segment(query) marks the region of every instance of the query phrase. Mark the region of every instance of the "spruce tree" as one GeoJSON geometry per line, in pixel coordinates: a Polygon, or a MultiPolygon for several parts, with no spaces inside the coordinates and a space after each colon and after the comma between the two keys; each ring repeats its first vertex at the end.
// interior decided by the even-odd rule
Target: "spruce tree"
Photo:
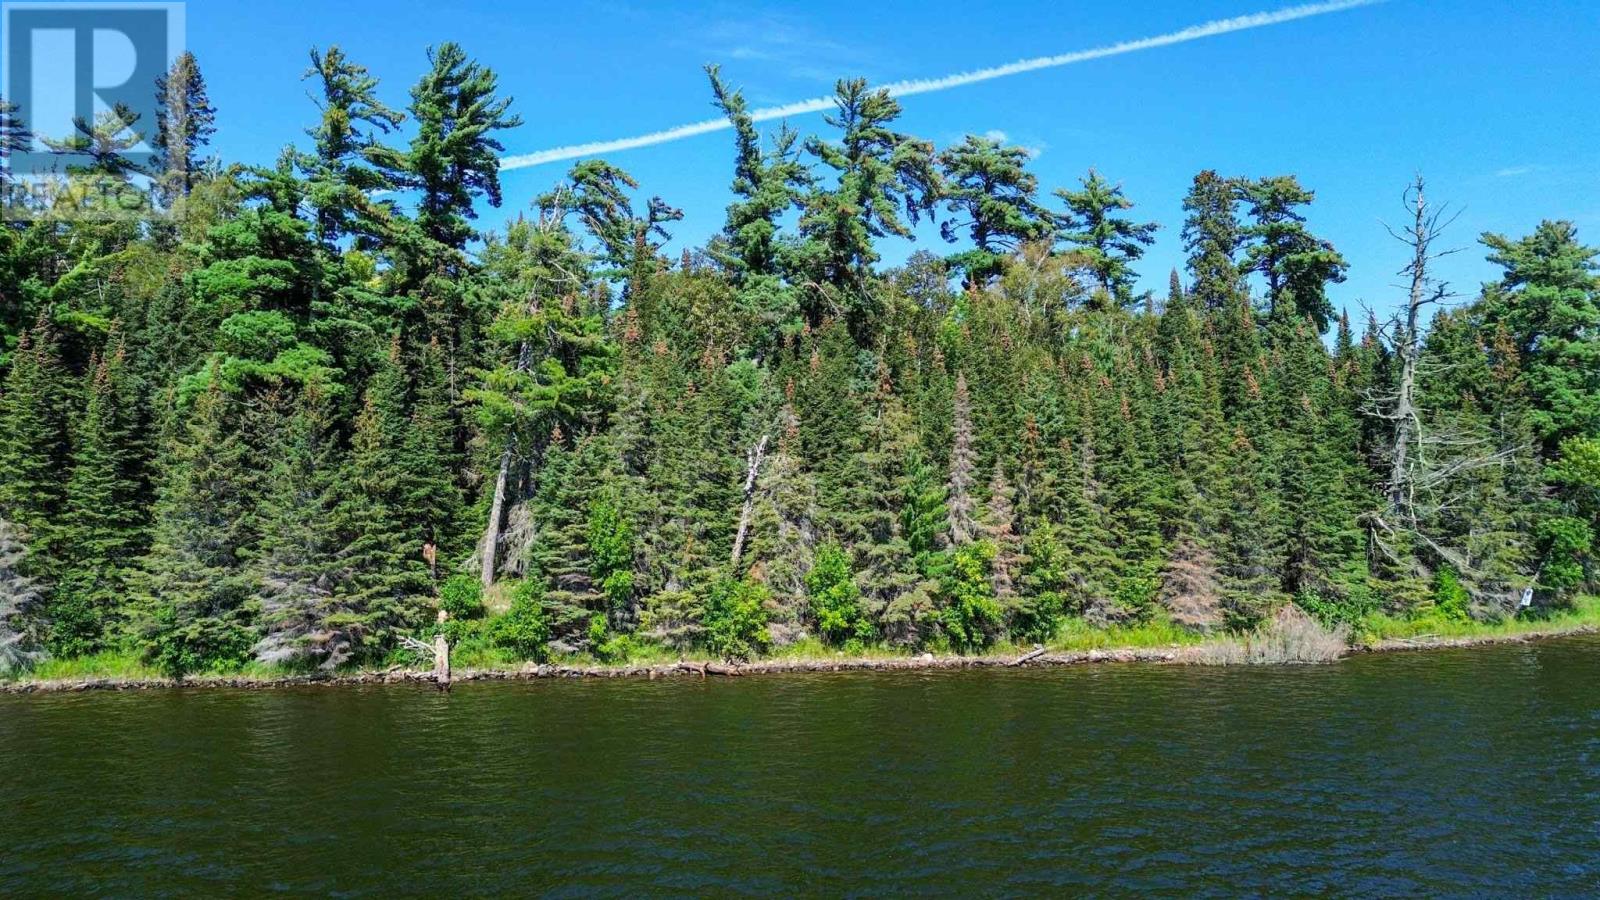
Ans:
{"type": "Polygon", "coordinates": [[[338,481],[343,473],[329,388],[314,381],[303,388],[286,422],[278,431],[261,506],[262,539],[259,557],[255,561],[262,637],[253,649],[257,659],[266,663],[296,664],[305,660],[330,669],[349,661],[359,648],[360,631],[356,611],[347,604],[335,601],[334,595],[344,574],[339,558],[342,548],[334,519],[338,481]]]}
{"type": "Polygon", "coordinates": [[[1205,170],[1195,176],[1191,188],[1182,204],[1187,216],[1181,233],[1193,282],[1191,292],[1202,309],[1213,312],[1232,308],[1241,288],[1237,256],[1244,239],[1243,228],[1237,216],[1238,192],[1235,181],[1221,177],[1215,171],[1205,170]]]}
{"type": "Polygon", "coordinates": [[[431,600],[430,572],[424,556],[424,531],[406,509],[406,496],[415,472],[406,459],[408,423],[404,409],[403,377],[397,341],[388,358],[382,362],[368,383],[352,437],[350,454],[338,479],[331,516],[341,547],[337,557],[343,574],[333,591],[333,602],[349,611],[335,623],[348,630],[358,656],[368,656],[388,648],[398,633],[420,626],[431,600]]]}
{"type": "Polygon", "coordinates": [[[118,605],[125,594],[125,574],[137,561],[141,535],[142,515],[131,455],[131,411],[122,407],[129,393],[121,387],[127,376],[127,357],[120,345],[108,348],[109,356],[93,361],[84,406],[73,429],[73,461],[62,524],[63,550],[69,561],[55,604],[57,642],[63,638],[63,628],[74,632],[73,642],[87,649],[96,645],[102,630],[118,615],[118,605]]]}
{"type": "Polygon", "coordinates": [[[139,602],[138,633],[146,658],[173,676],[241,663],[255,641],[252,576],[246,564],[256,543],[254,471],[258,465],[239,430],[239,404],[225,393],[213,365],[209,387],[196,398],[164,456],[164,474],[155,513],[152,547],[132,579],[139,602]]]}
{"type": "Polygon", "coordinates": [[[63,559],[65,538],[61,516],[65,500],[64,474],[69,471],[70,449],[68,423],[75,400],[70,377],[62,360],[59,334],[48,316],[42,314],[32,329],[21,336],[6,376],[4,393],[0,395],[0,515],[26,532],[31,553],[28,564],[37,575],[58,572],[63,559]]]}
{"type": "Polygon", "coordinates": [[[157,179],[168,205],[181,197],[189,196],[207,160],[201,156],[215,131],[215,110],[210,101],[203,76],[192,52],[185,51],[179,55],[166,74],[156,81],[156,113],[157,179]]]}
{"type": "Polygon", "coordinates": [[[25,574],[27,548],[20,528],[0,516],[0,675],[7,675],[30,665],[41,656],[38,632],[42,617],[43,592],[36,581],[25,574]]]}
{"type": "Polygon", "coordinates": [[[977,507],[974,495],[977,461],[973,444],[974,438],[970,395],[964,373],[958,373],[953,400],[953,415],[952,426],[953,442],[950,456],[947,504],[949,542],[958,547],[977,539],[977,507]]]}

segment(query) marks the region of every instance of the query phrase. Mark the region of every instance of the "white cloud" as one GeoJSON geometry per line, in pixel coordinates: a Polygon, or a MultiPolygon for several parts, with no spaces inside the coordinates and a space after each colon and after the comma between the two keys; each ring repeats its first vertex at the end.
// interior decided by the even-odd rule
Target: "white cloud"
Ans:
{"type": "MultiPolygon", "coordinates": [[[[907,96],[940,91],[1020,74],[1183,43],[1373,5],[1385,0],[1330,0],[1202,23],[1169,33],[1058,55],[1031,58],[997,66],[935,78],[899,81],[884,86],[892,96],[907,96]]],[[[655,145],[730,128],[723,117],[683,125],[638,136],[556,147],[502,158],[502,169],[515,169],[655,145]]],[[[834,104],[832,95],[753,110],[750,116],[756,121],[765,121],[830,110],[834,104]]]]}

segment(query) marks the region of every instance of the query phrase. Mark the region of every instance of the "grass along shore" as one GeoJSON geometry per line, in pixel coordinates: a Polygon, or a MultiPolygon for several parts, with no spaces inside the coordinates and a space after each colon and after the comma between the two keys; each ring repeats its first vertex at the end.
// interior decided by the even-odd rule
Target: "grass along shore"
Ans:
{"type": "MultiPolygon", "coordinates": [[[[1151,662],[1192,665],[1221,665],[1329,662],[1354,652],[1388,652],[1502,643],[1600,631],[1600,598],[1584,597],[1569,608],[1544,617],[1484,622],[1428,616],[1405,620],[1379,614],[1366,618],[1356,635],[1322,628],[1302,615],[1281,616],[1251,635],[1203,635],[1163,621],[1101,629],[1070,621],[1048,644],[1029,646],[1000,643],[977,655],[937,654],[874,646],[846,652],[806,639],[749,662],[733,663],[705,654],[680,654],[652,645],[634,645],[625,658],[602,660],[586,654],[565,655],[540,663],[512,659],[485,647],[464,647],[452,656],[455,681],[550,677],[662,677],[674,675],[736,675],[819,671],[984,668],[1018,665],[1063,665],[1102,662],[1151,662]]],[[[180,682],[165,676],[130,652],[104,652],[78,658],[45,660],[29,670],[0,679],[0,692],[20,693],[185,686],[265,687],[304,684],[356,684],[434,680],[426,665],[306,672],[259,664],[191,675],[180,682]]]]}

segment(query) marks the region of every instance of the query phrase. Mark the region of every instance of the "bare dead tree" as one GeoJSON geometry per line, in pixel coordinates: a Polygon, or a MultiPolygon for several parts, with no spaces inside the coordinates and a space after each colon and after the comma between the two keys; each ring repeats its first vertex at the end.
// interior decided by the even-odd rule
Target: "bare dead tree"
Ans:
{"type": "Polygon", "coordinates": [[[736,576],[753,514],[758,476],[765,457],[769,439],[769,434],[763,434],[757,443],[746,452],[747,469],[743,492],[743,502],[736,537],[732,551],[730,571],[736,576]]]}
{"type": "Polygon", "coordinates": [[[1428,308],[1447,305],[1456,295],[1430,272],[1431,263],[1460,249],[1437,250],[1437,240],[1459,213],[1429,206],[1420,174],[1402,195],[1411,222],[1403,229],[1385,228],[1409,250],[1409,260],[1399,274],[1406,278],[1406,302],[1381,330],[1399,365],[1398,383],[1368,396],[1364,413],[1388,423],[1392,429],[1385,489],[1385,509],[1373,511],[1366,517],[1374,549],[1396,565],[1422,567],[1421,562],[1395,549],[1399,544],[1425,548],[1428,555],[1447,564],[1468,581],[1478,578],[1470,554],[1436,533],[1438,523],[1470,512],[1469,476],[1481,469],[1504,466],[1522,448],[1497,446],[1488,436],[1462,429],[1447,416],[1435,422],[1418,404],[1417,391],[1422,376],[1436,374],[1441,362],[1423,357],[1424,330],[1423,317],[1428,308]]]}
{"type": "Polygon", "coordinates": [[[1415,508],[1416,470],[1422,461],[1414,456],[1414,449],[1426,432],[1415,399],[1419,361],[1422,346],[1421,319],[1425,308],[1443,303],[1452,297],[1447,284],[1432,277],[1428,272],[1430,262],[1457,251],[1434,252],[1432,245],[1454,218],[1442,219],[1446,209],[1430,210],[1426,199],[1424,178],[1419,174],[1403,196],[1404,204],[1412,216],[1412,225],[1401,232],[1386,226],[1390,234],[1411,249],[1411,258],[1400,274],[1409,278],[1408,302],[1391,324],[1390,335],[1396,357],[1400,364],[1400,381],[1388,407],[1377,412],[1379,416],[1393,423],[1394,433],[1390,456],[1390,472],[1386,487],[1390,515],[1413,529],[1418,521],[1415,508]]]}

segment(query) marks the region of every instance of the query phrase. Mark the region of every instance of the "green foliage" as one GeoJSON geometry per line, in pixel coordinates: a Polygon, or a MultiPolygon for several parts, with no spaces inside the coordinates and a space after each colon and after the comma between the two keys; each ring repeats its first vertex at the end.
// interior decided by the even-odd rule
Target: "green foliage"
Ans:
{"type": "Polygon", "coordinates": [[[1544,563],[1540,572],[1540,583],[1546,588],[1559,595],[1583,585],[1595,537],[1590,523],[1573,517],[1556,516],[1539,521],[1536,530],[1536,536],[1544,556],[1544,563]]]}
{"type": "Polygon", "coordinates": [[[1124,196],[1120,185],[1113,185],[1092,169],[1082,181],[1080,190],[1059,189],[1055,194],[1065,203],[1066,211],[1062,218],[1060,239],[1082,256],[1084,265],[1093,276],[1098,286],[1110,300],[1125,305],[1132,301],[1131,286],[1138,274],[1130,267],[1153,241],[1157,223],[1136,223],[1116,213],[1133,208],[1133,203],[1124,196]]]}
{"type": "Polygon", "coordinates": [[[1470,595],[1461,582],[1458,575],[1450,568],[1441,568],[1435,575],[1433,590],[1434,606],[1438,613],[1447,618],[1459,621],[1469,618],[1470,595]]]}
{"type": "Polygon", "coordinates": [[[745,581],[722,579],[713,585],[705,600],[704,613],[705,643],[708,649],[727,660],[749,659],[767,648],[770,642],[767,632],[769,592],[764,586],[745,581]]]}
{"type": "Polygon", "coordinates": [[[1274,312],[1280,308],[1290,308],[1313,324],[1317,335],[1325,332],[1334,313],[1325,293],[1327,282],[1343,282],[1348,264],[1330,242],[1314,237],[1305,226],[1305,218],[1298,208],[1312,203],[1314,193],[1302,187],[1293,176],[1275,176],[1239,184],[1240,197],[1248,207],[1252,222],[1242,231],[1246,239],[1244,270],[1259,272],[1266,279],[1268,299],[1274,312]]]}
{"type": "Polygon", "coordinates": [[[1003,612],[995,597],[990,578],[990,571],[995,555],[995,547],[987,541],[979,541],[955,549],[951,554],[948,570],[940,579],[941,625],[952,647],[962,652],[977,651],[993,642],[1003,624],[1003,612]]]}
{"type": "Polygon", "coordinates": [[[543,597],[538,582],[526,580],[516,584],[511,593],[511,603],[507,611],[489,623],[490,633],[495,644],[512,652],[522,659],[544,660],[551,631],[543,606],[543,597]]]}
{"type": "Polygon", "coordinates": [[[848,556],[838,543],[830,543],[818,548],[811,570],[805,576],[805,584],[817,629],[824,642],[831,646],[847,645],[851,642],[866,643],[873,638],[874,628],[861,609],[859,589],[855,583],[848,556]]]}
{"type": "Polygon", "coordinates": [[[623,516],[615,498],[601,497],[594,502],[589,512],[587,542],[591,573],[607,601],[607,613],[617,617],[628,608],[631,602],[634,588],[634,539],[631,525],[623,516]]]}
{"type": "Polygon", "coordinates": [[[477,576],[461,573],[450,577],[441,584],[439,590],[439,607],[454,619],[469,619],[481,616],[484,612],[482,582],[477,576]]]}
{"type": "MultiPolygon", "coordinates": [[[[438,45],[403,114],[383,104],[377,79],[334,46],[311,51],[306,139],[265,166],[226,166],[204,158],[215,114],[192,56],[167,73],[157,133],[177,174],[156,175],[162,202],[184,213],[153,223],[71,218],[0,230],[0,665],[133,650],[171,674],[264,665],[335,668],[404,658],[401,637],[434,634],[436,597],[464,657],[498,665],[555,651],[619,660],[711,651],[733,659],[812,646],[979,649],[1000,641],[1191,640],[1186,630],[1251,629],[1290,599],[1331,626],[1421,619],[1459,631],[1512,611],[1524,586],[1539,588],[1543,616],[1593,589],[1600,518],[1600,293],[1595,254],[1569,222],[1546,221],[1526,237],[1483,237],[1500,277],[1428,324],[1416,368],[1416,413],[1430,437],[1414,511],[1398,517],[1385,503],[1400,358],[1375,318],[1360,337],[1343,315],[1331,346],[1322,340],[1345,259],[1306,222],[1313,193],[1292,177],[1196,176],[1183,201],[1186,271],[1170,274],[1163,311],[1133,271],[1154,234],[1119,188],[1093,171],[1048,212],[1025,150],[974,136],[943,149],[903,131],[899,102],[862,81],[840,81],[824,135],[765,134],[741,93],[708,70],[714,102],[733,128],[732,204],[708,246],[665,256],[666,229],[682,214],[607,160],[581,160],[526,213],[484,234],[475,216],[500,202],[501,139],[518,121],[494,74],[453,43],[438,45]],[[911,239],[937,210],[946,246],[883,268],[884,240],[911,239]],[[506,596],[492,582],[519,578],[506,613],[485,614],[506,596]]],[[[134,178],[127,127],[103,116],[67,139],[90,150],[89,177],[134,178]]]]}

